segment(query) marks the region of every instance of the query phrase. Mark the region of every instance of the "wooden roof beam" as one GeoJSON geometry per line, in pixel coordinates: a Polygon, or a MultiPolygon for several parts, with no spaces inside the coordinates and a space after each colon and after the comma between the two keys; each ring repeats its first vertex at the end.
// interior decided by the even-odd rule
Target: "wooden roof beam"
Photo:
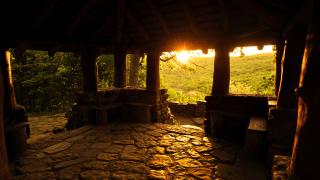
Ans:
{"type": "Polygon", "coordinates": [[[66,32],[66,36],[71,36],[75,31],[81,22],[81,20],[85,17],[88,12],[92,7],[96,1],[97,0],[91,0],[83,6],[73,21],[67,29],[66,32]]]}
{"type": "Polygon", "coordinates": [[[226,5],[224,0],[218,0],[218,2],[220,9],[219,7],[220,11],[220,15],[222,19],[222,23],[224,32],[229,32],[230,28],[230,26],[227,10],[226,5]]]}
{"type": "Polygon", "coordinates": [[[43,6],[41,9],[42,9],[38,16],[35,19],[32,23],[31,30],[33,32],[35,32],[41,28],[41,26],[43,23],[53,10],[57,2],[57,0],[52,0],[50,1],[44,1],[43,6]]]}
{"type": "Polygon", "coordinates": [[[284,18],[280,16],[280,15],[273,12],[271,12],[265,9],[265,7],[264,7],[256,1],[254,0],[235,0],[235,2],[249,13],[253,15],[258,17],[262,22],[270,27],[274,27],[278,28],[282,27],[282,25],[284,18]]]}
{"type": "Polygon", "coordinates": [[[124,22],[125,16],[125,5],[126,1],[124,0],[117,0],[117,8],[116,25],[116,30],[115,41],[118,43],[120,43],[122,39],[123,31],[124,22]]]}
{"type": "Polygon", "coordinates": [[[189,25],[189,26],[191,30],[195,35],[199,35],[199,31],[196,24],[197,24],[195,19],[190,8],[186,3],[184,0],[179,0],[179,2],[183,9],[184,13],[187,18],[189,25]]]}
{"type": "Polygon", "coordinates": [[[150,8],[160,23],[161,26],[163,30],[166,34],[166,35],[170,35],[171,34],[169,29],[167,25],[165,20],[162,15],[159,11],[157,7],[153,4],[152,0],[146,0],[147,3],[150,8]]]}
{"type": "Polygon", "coordinates": [[[126,16],[135,28],[143,35],[144,39],[144,40],[148,41],[150,38],[147,32],[139,22],[130,11],[127,11],[126,16]]]}
{"type": "Polygon", "coordinates": [[[115,12],[113,11],[109,13],[105,18],[104,22],[92,35],[92,37],[93,39],[98,37],[98,35],[100,35],[106,27],[109,22],[111,22],[115,15],[115,12]]]}

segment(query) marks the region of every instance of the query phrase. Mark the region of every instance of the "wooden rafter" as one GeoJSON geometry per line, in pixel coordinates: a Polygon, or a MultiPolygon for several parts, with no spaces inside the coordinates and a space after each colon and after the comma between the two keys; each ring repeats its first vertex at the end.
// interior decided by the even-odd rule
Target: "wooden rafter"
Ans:
{"type": "Polygon", "coordinates": [[[267,25],[271,27],[281,27],[283,22],[284,18],[278,14],[274,12],[271,12],[265,9],[265,7],[264,7],[256,1],[254,0],[235,0],[236,3],[243,8],[249,13],[254,16],[255,16],[260,19],[259,20],[263,22],[263,24],[267,25]]]}
{"type": "Polygon", "coordinates": [[[144,39],[144,40],[148,41],[150,39],[148,34],[147,32],[140,23],[134,16],[130,11],[127,11],[126,16],[135,28],[143,35],[144,39]]]}
{"type": "Polygon", "coordinates": [[[296,12],[288,22],[284,30],[284,33],[289,32],[287,31],[291,30],[294,25],[299,23],[301,24],[305,24],[310,23],[312,14],[313,0],[304,0],[299,10],[296,11],[296,12]]]}
{"type": "Polygon", "coordinates": [[[94,39],[98,37],[98,35],[99,35],[104,31],[107,26],[108,22],[109,24],[115,16],[115,12],[114,11],[110,12],[105,18],[104,21],[100,27],[92,34],[92,38],[94,39]]]}
{"type": "Polygon", "coordinates": [[[123,34],[123,30],[125,15],[125,5],[126,1],[124,0],[117,0],[117,8],[116,25],[116,30],[115,41],[118,43],[120,43],[122,39],[123,34]]]}
{"type": "Polygon", "coordinates": [[[49,1],[45,1],[44,3],[41,11],[37,17],[33,22],[31,27],[31,31],[34,32],[38,31],[41,27],[41,26],[46,19],[50,14],[54,8],[56,3],[57,3],[57,0],[53,0],[49,1]]]}
{"type": "Polygon", "coordinates": [[[179,0],[179,2],[183,9],[185,15],[188,21],[189,25],[190,28],[193,33],[197,35],[199,34],[199,31],[196,24],[197,24],[193,14],[192,13],[191,9],[189,7],[184,0],[179,0]]]}
{"type": "Polygon", "coordinates": [[[83,6],[73,21],[67,29],[66,32],[66,36],[68,36],[72,35],[77,28],[81,22],[81,20],[85,17],[88,12],[92,7],[96,1],[97,0],[91,0],[83,6]]]}
{"type": "Polygon", "coordinates": [[[220,9],[219,7],[220,11],[220,17],[222,18],[223,30],[226,32],[228,32],[230,28],[229,18],[228,17],[227,8],[224,0],[218,0],[218,2],[220,9]]]}
{"type": "Polygon", "coordinates": [[[166,22],[164,18],[163,19],[163,15],[159,12],[158,8],[154,5],[152,0],[146,0],[147,3],[150,8],[160,23],[161,26],[164,32],[168,35],[170,35],[171,34],[166,22]]]}

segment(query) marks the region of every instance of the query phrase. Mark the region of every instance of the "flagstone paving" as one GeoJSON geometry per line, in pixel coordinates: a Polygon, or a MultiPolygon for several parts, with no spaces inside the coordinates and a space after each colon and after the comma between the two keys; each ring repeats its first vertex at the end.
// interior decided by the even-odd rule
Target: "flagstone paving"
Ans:
{"type": "Polygon", "coordinates": [[[28,150],[19,157],[13,161],[13,179],[81,179],[189,179],[237,179],[232,172],[226,172],[220,167],[226,167],[233,166],[236,162],[239,149],[236,145],[211,138],[205,136],[203,129],[195,126],[181,125],[155,124],[111,124],[105,127],[99,126],[87,126],[74,130],[48,136],[40,141],[35,141],[29,144],[28,150]]]}

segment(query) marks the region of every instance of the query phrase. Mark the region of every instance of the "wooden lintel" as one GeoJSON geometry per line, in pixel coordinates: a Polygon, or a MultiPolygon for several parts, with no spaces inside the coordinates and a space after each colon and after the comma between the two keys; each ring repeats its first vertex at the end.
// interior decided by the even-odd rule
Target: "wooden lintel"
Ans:
{"type": "Polygon", "coordinates": [[[158,8],[154,5],[152,0],[146,0],[147,3],[150,8],[160,23],[161,26],[164,32],[168,35],[170,35],[171,34],[166,22],[165,23],[165,19],[164,19],[162,14],[159,12],[158,8]]]}
{"type": "Polygon", "coordinates": [[[82,18],[83,19],[94,4],[97,1],[95,0],[91,0],[83,6],[73,21],[67,29],[66,32],[66,36],[68,36],[72,35],[81,22],[82,18]]]}
{"type": "Polygon", "coordinates": [[[117,8],[116,25],[116,32],[115,39],[116,43],[120,43],[123,37],[122,38],[123,34],[123,30],[125,14],[125,5],[126,1],[124,0],[118,0],[117,3],[117,8]]]}
{"type": "Polygon", "coordinates": [[[41,26],[46,19],[50,14],[54,8],[57,1],[58,0],[53,0],[49,1],[45,1],[43,2],[43,6],[41,11],[37,17],[32,23],[31,30],[32,32],[36,32],[40,27],[41,29],[41,26]]]}
{"type": "Polygon", "coordinates": [[[230,25],[227,11],[225,2],[223,1],[225,0],[218,0],[218,2],[220,9],[219,7],[220,12],[220,16],[222,20],[223,28],[225,32],[228,32],[229,30],[230,25]]]}
{"type": "Polygon", "coordinates": [[[190,28],[192,32],[196,35],[200,34],[199,33],[199,30],[198,30],[196,21],[189,6],[188,6],[184,0],[179,0],[179,2],[183,9],[185,15],[188,21],[189,25],[190,28]]]}
{"type": "Polygon", "coordinates": [[[148,41],[150,38],[147,32],[139,22],[130,11],[127,11],[126,16],[135,28],[143,35],[144,39],[144,40],[148,41]]]}

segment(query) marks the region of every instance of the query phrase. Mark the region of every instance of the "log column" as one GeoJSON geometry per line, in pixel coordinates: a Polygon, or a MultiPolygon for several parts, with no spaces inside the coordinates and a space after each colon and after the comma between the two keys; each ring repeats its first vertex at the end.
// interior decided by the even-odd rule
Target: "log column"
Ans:
{"type": "MultiPolygon", "coordinates": [[[[4,122],[4,101],[5,97],[4,93],[3,74],[2,76],[3,71],[1,67],[0,72],[0,177],[2,177],[4,179],[10,179],[9,167],[8,163],[7,154],[6,143],[5,139],[4,122]]],[[[5,50],[1,49],[1,54],[5,53],[5,50]]],[[[3,60],[3,56],[1,56],[1,60],[3,60]]],[[[0,63],[3,64],[3,61],[0,63]]]]}
{"type": "Polygon", "coordinates": [[[276,67],[275,84],[275,96],[279,96],[278,95],[280,84],[282,71],[281,73],[281,63],[284,51],[285,40],[281,39],[276,42],[276,55],[275,59],[276,63],[276,67]]]}
{"type": "Polygon", "coordinates": [[[147,89],[152,96],[152,103],[153,107],[151,115],[152,120],[150,121],[155,122],[160,122],[161,113],[160,104],[160,67],[159,69],[160,61],[160,52],[156,50],[150,50],[147,54],[147,78],[146,83],[147,89]]]}
{"type": "Polygon", "coordinates": [[[320,113],[319,109],[320,105],[320,87],[319,85],[320,79],[320,25],[317,18],[320,14],[320,4],[318,1],[314,1],[314,9],[313,22],[311,25],[304,53],[299,87],[297,90],[297,94],[299,98],[297,128],[294,143],[293,151],[289,173],[290,177],[289,179],[298,179],[302,180],[307,179],[319,179],[320,165],[319,167],[320,157],[320,145],[319,141],[320,137],[320,113]]]}
{"type": "Polygon", "coordinates": [[[308,27],[305,25],[300,24],[295,26],[287,35],[282,60],[281,78],[279,90],[277,100],[277,104],[276,108],[270,109],[268,124],[268,135],[270,143],[269,150],[271,156],[279,153],[283,154],[285,153],[289,155],[291,153],[296,126],[297,112],[297,98],[295,94],[295,90],[299,84],[299,76],[301,69],[302,60],[308,27]]]}
{"type": "Polygon", "coordinates": [[[83,78],[82,76],[83,82],[83,92],[88,93],[93,93],[97,92],[97,77],[96,58],[96,54],[94,50],[94,49],[87,47],[86,48],[82,50],[81,57],[81,64],[82,72],[83,78]]]}
{"type": "Polygon", "coordinates": [[[124,49],[117,49],[114,55],[114,86],[118,88],[122,88],[126,87],[126,53],[124,49]]]}
{"type": "Polygon", "coordinates": [[[1,64],[0,63],[1,68],[1,72],[3,77],[3,81],[5,97],[5,112],[12,111],[17,104],[14,90],[13,85],[11,70],[10,54],[9,49],[2,48],[0,52],[1,64]]]}
{"type": "MultiPolygon", "coordinates": [[[[96,50],[91,47],[86,46],[82,49],[81,56],[82,79],[83,80],[82,85],[84,94],[85,93],[96,93],[97,91],[97,77],[96,56],[96,50]]],[[[79,127],[83,125],[95,123],[96,121],[96,110],[87,105],[83,105],[85,106],[79,106],[79,111],[81,115],[81,119],[78,121],[72,121],[68,122],[68,126],[71,127],[79,127]]],[[[90,96],[85,96],[86,98],[90,98],[90,96]]],[[[85,101],[91,101],[87,99],[86,99],[85,101]]],[[[73,109],[77,109],[74,106],[73,109]]]]}
{"type": "Polygon", "coordinates": [[[277,102],[277,107],[282,108],[297,108],[297,98],[295,94],[295,90],[298,86],[299,82],[299,76],[301,68],[302,60],[306,38],[307,31],[308,27],[307,25],[297,25],[293,30],[288,33],[283,56],[282,61],[282,72],[280,85],[278,97],[277,102]]]}
{"type": "Polygon", "coordinates": [[[226,95],[229,93],[230,73],[230,65],[229,48],[228,44],[224,41],[223,43],[215,48],[214,70],[213,81],[212,91],[211,95],[216,96],[221,96],[226,95]]]}

